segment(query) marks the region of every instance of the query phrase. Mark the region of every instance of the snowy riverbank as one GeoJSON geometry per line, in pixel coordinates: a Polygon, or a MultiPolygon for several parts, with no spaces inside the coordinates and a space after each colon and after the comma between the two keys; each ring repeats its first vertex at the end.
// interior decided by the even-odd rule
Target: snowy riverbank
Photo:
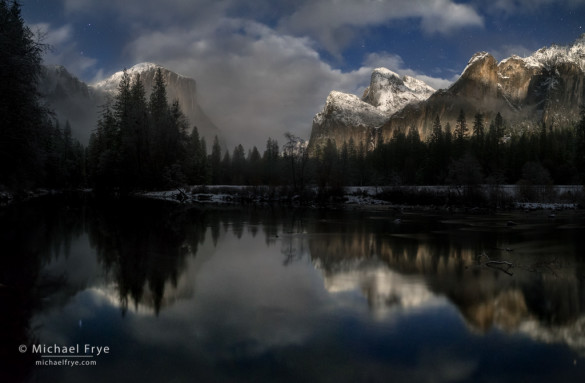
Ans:
{"type": "Polygon", "coordinates": [[[181,203],[208,204],[286,204],[314,206],[334,205],[339,206],[421,206],[441,208],[447,208],[464,203],[467,207],[482,206],[497,200],[498,206],[511,209],[534,210],[542,209],[553,210],[577,209],[583,207],[583,187],[574,185],[536,186],[528,189],[514,185],[501,185],[497,187],[490,185],[482,185],[474,189],[475,196],[481,200],[465,199],[469,189],[451,186],[403,186],[381,187],[373,186],[344,188],[342,193],[324,196],[316,187],[310,188],[302,195],[292,193],[285,189],[260,186],[246,186],[216,185],[214,186],[195,186],[164,191],[136,193],[138,196],[181,203]]]}

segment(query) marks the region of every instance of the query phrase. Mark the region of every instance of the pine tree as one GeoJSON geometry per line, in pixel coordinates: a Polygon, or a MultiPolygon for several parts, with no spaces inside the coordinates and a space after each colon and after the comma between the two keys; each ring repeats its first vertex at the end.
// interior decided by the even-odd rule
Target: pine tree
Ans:
{"type": "Polygon", "coordinates": [[[42,106],[37,91],[38,78],[41,72],[41,63],[44,46],[33,39],[33,34],[23,21],[19,2],[0,0],[0,113],[1,118],[0,127],[0,183],[11,188],[27,188],[43,182],[46,140],[50,140],[52,126],[47,109],[42,106]]]}
{"type": "Polygon", "coordinates": [[[211,182],[214,186],[220,184],[221,180],[221,147],[219,143],[219,140],[217,136],[215,136],[209,161],[210,162],[211,178],[211,182]]]}
{"type": "Polygon", "coordinates": [[[231,166],[231,158],[228,150],[226,150],[220,165],[221,170],[220,172],[221,176],[220,181],[219,183],[223,185],[231,185],[232,183],[233,176],[231,166]]]}
{"type": "Polygon", "coordinates": [[[440,145],[440,144],[443,139],[443,132],[441,123],[440,119],[438,115],[437,114],[433,123],[431,134],[429,140],[429,144],[433,146],[437,146],[440,145]]]}
{"type": "Polygon", "coordinates": [[[256,146],[254,146],[252,150],[251,150],[247,159],[248,168],[247,171],[247,183],[255,186],[260,185],[262,174],[261,176],[262,160],[260,154],[256,146]]]}
{"type": "Polygon", "coordinates": [[[232,156],[231,161],[232,183],[236,185],[240,185],[244,184],[245,179],[245,175],[246,161],[244,147],[240,144],[234,148],[232,156]]]}
{"type": "Polygon", "coordinates": [[[264,184],[271,186],[277,186],[280,182],[280,165],[279,146],[277,141],[269,137],[266,144],[266,150],[264,151],[262,161],[263,161],[264,177],[264,184]]]}
{"type": "Polygon", "coordinates": [[[484,138],[485,134],[483,113],[477,113],[474,117],[473,134],[473,136],[477,141],[482,142],[484,138]]]}
{"type": "Polygon", "coordinates": [[[460,157],[464,154],[465,150],[465,142],[468,133],[468,129],[465,115],[462,108],[456,122],[456,126],[454,134],[455,138],[456,148],[456,158],[460,157]]]}
{"type": "Polygon", "coordinates": [[[575,133],[575,148],[574,165],[578,172],[580,179],[582,185],[585,185],[585,104],[581,106],[580,113],[580,119],[576,126],[575,133]]]}
{"type": "Polygon", "coordinates": [[[201,138],[199,136],[198,130],[196,126],[194,126],[187,142],[186,169],[187,180],[191,184],[205,184],[205,172],[203,160],[204,156],[202,154],[201,138]]]}
{"type": "Polygon", "coordinates": [[[152,165],[150,161],[150,152],[149,150],[150,144],[148,128],[148,110],[145,90],[139,74],[138,73],[130,90],[130,101],[131,109],[129,113],[131,127],[130,136],[127,143],[129,145],[128,151],[132,153],[132,171],[135,172],[135,185],[145,185],[152,177],[151,171],[152,165]]]}

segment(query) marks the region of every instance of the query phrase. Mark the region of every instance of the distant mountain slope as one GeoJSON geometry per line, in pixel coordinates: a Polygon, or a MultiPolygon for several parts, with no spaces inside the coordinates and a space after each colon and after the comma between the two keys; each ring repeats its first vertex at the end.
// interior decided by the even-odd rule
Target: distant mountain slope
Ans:
{"type": "Polygon", "coordinates": [[[356,144],[363,142],[370,150],[375,144],[375,132],[371,129],[380,127],[390,118],[392,114],[409,104],[426,100],[435,90],[423,82],[409,76],[401,76],[385,68],[377,68],[372,73],[369,87],[365,91],[361,99],[354,95],[333,91],[329,94],[324,109],[314,117],[311,137],[310,141],[311,149],[324,144],[329,139],[334,140],[338,147],[352,138],[356,144]]]}
{"type": "Polygon", "coordinates": [[[364,94],[362,101],[377,107],[376,114],[385,109],[389,116],[381,125],[378,119],[366,124],[362,118],[358,125],[348,116],[362,113],[363,105],[356,102],[351,106],[344,108],[341,104],[329,99],[323,111],[314,118],[310,146],[314,148],[325,143],[327,139],[335,140],[338,147],[351,137],[356,143],[363,142],[370,150],[381,142],[389,141],[396,130],[405,132],[412,128],[417,129],[423,140],[429,135],[435,117],[439,116],[444,127],[449,122],[454,129],[459,114],[462,109],[470,126],[476,113],[483,113],[486,127],[499,111],[511,129],[534,129],[544,124],[553,128],[567,126],[578,120],[580,107],[585,101],[585,34],[569,46],[553,46],[540,49],[528,57],[513,56],[498,63],[493,56],[486,52],[476,53],[471,59],[458,80],[447,89],[430,94],[430,90],[419,83],[420,90],[412,92],[416,86],[406,86],[409,81],[403,80],[406,89],[394,85],[397,76],[391,76],[387,86],[381,81],[373,79],[381,75],[375,71],[372,77],[372,83],[364,94]],[[384,90],[382,94],[375,93],[378,86],[384,90]],[[331,110],[344,110],[344,113],[332,113],[331,110]]]}
{"type": "MultiPolygon", "coordinates": [[[[148,97],[154,84],[154,77],[157,69],[160,68],[167,88],[167,96],[169,101],[178,100],[183,112],[189,120],[191,127],[196,126],[200,134],[206,137],[209,144],[214,136],[220,134],[219,130],[202,109],[198,102],[196,82],[194,79],[183,76],[156,64],[150,63],[140,63],[127,70],[127,71],[133,81],[138,73],[143,83],[148,97]]],[[[113,95],[117,90],[123,72],[119,71],[106,79],[90,86],[97,91],[113,95]]]]}
{"type": "MultiPolygon", "coordinates": [[[[105,104],[107,100],[115,95],[122,75],[122,71],[116,73],[104,80],[97,83],[88,85],[71,74],[62,66],[48,66],[43,69],[43,73],[39,86],[39,91],[54,110],[59,121],[69,120],[75,137],[79,139],[82,143],[87,144],[91,131],[95,129],[101,106],[105,104]]],[[[199,133],[205,137],[210,143],[215,135],[221,136],[221,132],[203,111],[198,102],[195,80],[178,74],[158,65],[150,63],[140,63],[127,70],[133,81],[139,73],[148,96],[152,88],[155,72],[160,67],[166,84],[169,103],[176,99],[179,100],[182,110],[189,120],[190,126],[197,126],[199,133]]]]}
{"type": "Polygon", "coordinates": [[[67,119],[70,123],[73,136],[85,145],[88,143],[91,132],[95,128],[97,120],[99,116],[99,106],[104,104],[106,99],[105,94],[94,89],[68,72],[66,68],[62,66],[44,66],[42,72],[39,83],[39,91],[41,95],[55,112],[55,117],[63,125],[67,119]]]}
{"type": "Polygon", "coordinates": [[[470,122],[476,113],[483,113],[488,125],[499,111],[512,129],[534,129],[542,124],[554,128],[570,125],[579,118],[579,110],[585,99],[585,34],[569,47],[554,46],[540,49],[530,56],[525,58],[513,56],[497,63],[494,57],[483,51],[473,56],[459,79],[448,89],[437,92],[425,101],[415,105],[409,105],[394,115],[380,130],[378,135],[381,141],[387,141],[397,129],[405,131],[412,127],[418,129],[422,138],[426,137],[430,131],[435,116],[439,116],[444,126],[448,122],[454,127],[460,110],[464,111],[470,122]]]}

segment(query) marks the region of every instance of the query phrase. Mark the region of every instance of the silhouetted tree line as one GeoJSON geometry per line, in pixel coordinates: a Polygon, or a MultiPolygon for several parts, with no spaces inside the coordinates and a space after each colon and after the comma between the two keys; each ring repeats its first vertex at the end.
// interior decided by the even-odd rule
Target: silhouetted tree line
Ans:
{"type": "Polygon", "coordinates": [[[143,188],[167,188],[198,181],[198,169],[205,165],[202,163],[205,151],[205,142],[199,139],[197,129],[187,136],[188,123],[180,108],[178,101],[168,104],[165,83],[159,68],[155,75],[152,93],[147,101],[144,86],[138,74],[132,83],[128,73],[124,71],[118,87],[118,92],[112,101],[104,106],[96,130],[90,137],[87,156],[89,184],[97,189],[116,189],[128,191],[143,188]]]}
{"type": "Polygon", "coordinates": [[[465,114],[461,111],[453,132],[449,123],[443,127],[439,118],[435,118],[431,132],[427,140],[422,142],[416,129],[410,129],[408,133],[396,132],[391,140],[378,146],[373,152],[367,154],[365,160],[371,164],[368,184],[407,184],[411,185],[502,183],[512,184],[520,182],[538,185],[557,184],[582,184],[585,180],[583,176],[585,145],[585,113],[576,126],[559,129],[553,129],[544,125],[534,130],[510,130],[499,112],[488,127],[481,113],[475,114],[471,128],[468,127],[465,114]]]}
{"type": "MultiPolygon", "coordinates": [[[[379,145],[372,151],[367,151],[363,142],[357,143],[351,139],[339,148],[332,139],[314,150],[309,157],[304,141],[287,133],[282,152],[278,153],[278,146],[274,140],[269,139],[263,157],[250,155],[258,151],[255,147],[246,159],[242,156],[243,148],[239,145],[232,156],[226,151],[223,159],[212,166],[222,175],[218,182],[225,184],[258,185],[265,184],[290,186],[293,191],[303,190],[306,185],[316,185],[321,190],[330,193],[342,190],[343,186],[389,185],[443,185],[512,184],[541,185],[564,184],[583,184],[585,180],[585,108],[577,125],[554,130],[544,125],[536,129],[519,131],[510,129],[499,112],[488,126],[482,114],[476,114],[471,124],[467,123],[465,114],[461,111],[453,130],[448,122],[444,127],[439,118],[435,118],[431,132],[426,140],[422,140],[417,129],[410,129],[407,133],[397,131],[390,140],[379,145]]],[[[220,159],[220,149],[217,145],[215,157],[220,159]]]]}
{"type": "Polygon", "coordinates": [[[82,146],[71,135],[71,128],[68,121],[63,129],[49,110],[41,101],[37,89],[41,69],[42,53],[45,48],[35,37],[31,30],[26,26],[21,15],[20,5],[16,2],[0,0],[0,188],[4,187],[13,190],[22,190],[42,186],[63,188],[81,185],[84,179],[84,155],[82,146]]]}

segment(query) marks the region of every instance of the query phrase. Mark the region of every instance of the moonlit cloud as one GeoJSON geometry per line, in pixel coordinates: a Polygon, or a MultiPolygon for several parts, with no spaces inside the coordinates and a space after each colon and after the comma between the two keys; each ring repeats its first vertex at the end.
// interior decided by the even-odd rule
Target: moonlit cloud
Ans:
{"type": "Polygon", "coordinates": [[[356,29],[382,25],[391,21],[406,19],[413,19],[420,20],[422,29],[429,34],[436,33],[446,34],[465,27],[483,27],[483,19],[471,6],[463,4],[457,4],[450,0],[408,0],[386,1],[364,0],[356,1],[319,0],[307,2],[289,17],[284,17],[280,22],[280,29],[286,32],[311,35],[332,53],[339,54],[352,39],[356,29]]]}
{"type": "Polygon", "coordinates": [[[373,70],[378,67],[384,67],[393,71],[401,75],[407,75],[418,79],[425,82],[436,90],[448,88],[459,76],[458,74],[449,79],[434,77],[429,76],[418,71],[408,68],[401,57],[398,55],[385,52],[381,52],[379,53],[372,53],[367,56],[364,62],[365,68],[373,70]]]}
{"type": "Polygon", "coordinates": [[[516,55],[521,57],[525,57],[531,55],[534,51],[534,50],[521,45],[512,44],[508,45],[502,45],[499,49],[489,52],[499,61],[500,61],[513,55],[516,55]]]}
{"type": "Polygon", "coordinates": [[[328,93],[333,89],[356,93],[366,87],[371,73],[370,68],[344,73],[321,61],[310,39],[283,35],[262,24],[245,20],[226,19],[218,21],[217,30],[204,32],[173,29],[164,33],[160,31],[142,35],[128,45],[129,54],[138,61],[152,60],[180,73],[197,79],[201,105],[226,134],[229,146],[242,142],[245,146],[263,145],[269,136],[282,141],[284,133],[290,131],[305,138],[309,137],[312,118],[324,103],[328,93]]]}
{"type": "Polygon", "coordinates": [[[533,12],[540,9],[544,6],[554,5],[560,7],[568,7],[572,8],[585,5],[585,0],[495,0],[482,5],[486,5],[488,10],[504,12],[506,14],[515,14],[520,13],[533,12]]]}
{"type": "Polygon", "coordinates": [[[82,74],[89,69],[95,66],[98,61],[94,58],[86,56],[83,51],[78,45],[74,38],[74,34],[73,27],[69,24],[58,27],[54,27],[48,23],[40,23],[29,25],[30,30],[39,35],[41,42],[50,46],[44,57],[44,63],[50,65],[65,65],[68,69],[74,73],[82,74]]]}

